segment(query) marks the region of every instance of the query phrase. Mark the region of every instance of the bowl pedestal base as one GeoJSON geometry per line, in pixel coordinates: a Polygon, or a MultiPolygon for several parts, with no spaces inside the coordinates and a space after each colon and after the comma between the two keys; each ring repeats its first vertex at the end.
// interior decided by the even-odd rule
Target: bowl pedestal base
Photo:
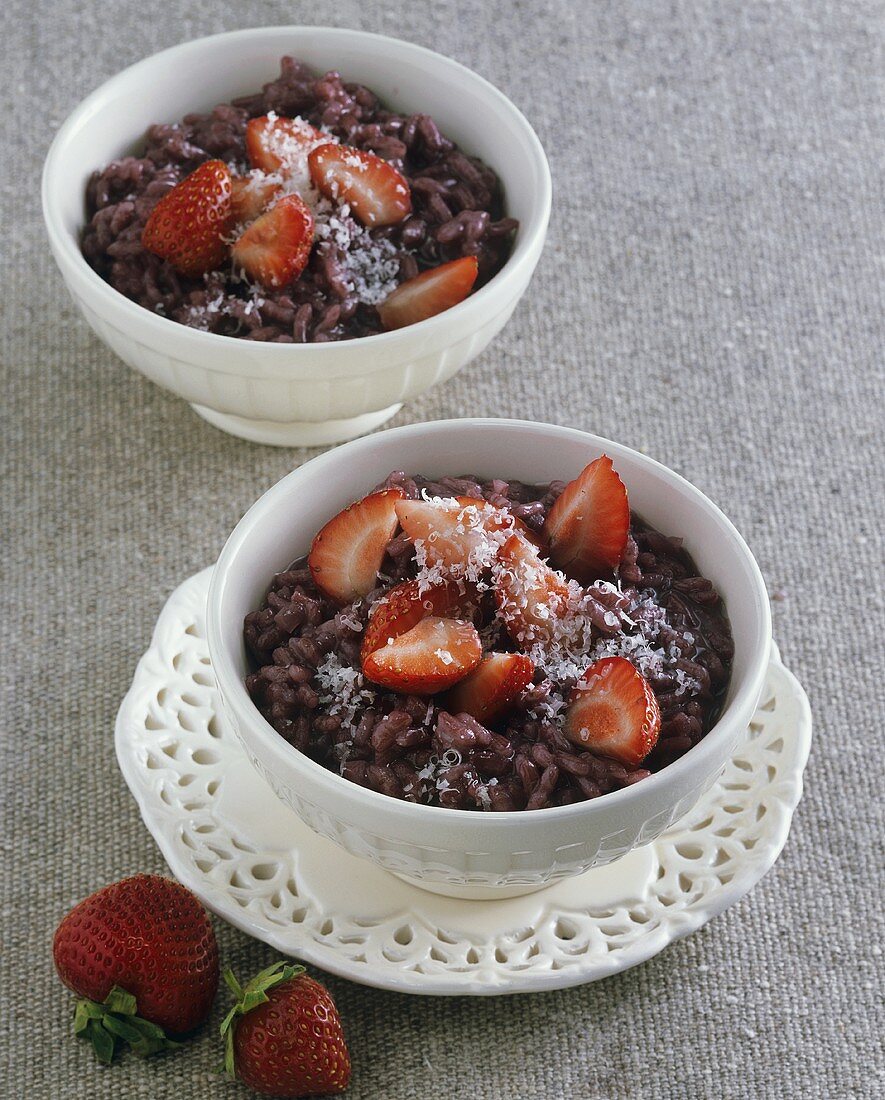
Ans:
{"type": "Polygon", "coordinates": [[[621,859],[592,868],[577,876],[552,878],[545,882],[504,886],[460,885],[448,882],[423,879],[398,872],[388,872],[404,883],[440,897],[468,901],[498,902],[550,891],[552,897],[561,903],[564,898],[574,896],[577,902],[591,898],[596,906],[619,904],[626,897],[640,897],[654,881],[658,866],[652,843],[634,849],[621,859]]]}
{"type": "Polygon", "coordinates": [[[396,414],[402,406],[400,402],[386,408],[350,418],[321,421],[297,421],[283,422],[248,418],[220,412],[198,404],[191,404],[192,409],[203,419],[215,427],[229,434],[254,443],[283,447],[306,446],[323,446],[348,441],[378,428],[396,414]]]}
{"type": "Polygon", "coordinates": [[[468,900],[497,900],[521,897],[548,889],[553,885],[552,881],[538,884],[518,885],[507,887],[459,885],[442,881],[438,882],[430,879],[422,879],[397,872],[389,872],[402,882],[439,896],[468,900]]]}

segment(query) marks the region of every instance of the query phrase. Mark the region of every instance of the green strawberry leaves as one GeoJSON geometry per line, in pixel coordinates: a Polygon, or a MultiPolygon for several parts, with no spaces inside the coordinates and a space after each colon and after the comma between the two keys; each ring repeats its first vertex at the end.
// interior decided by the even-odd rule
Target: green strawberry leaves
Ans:
{"type": "Polygon", "coordinates": [[[101,1004],[87,999],[77,1001],[74,1018],[74,1031],[76,1035],[90,1041],[96,1056],[102,1063],[110,1064],[120,1043],[127,1044],[138,1057],[146,1057],[163,1050],[176,1049],[183,1045],[167,1038],[162,1028],[138,1016],[136,998],[118,986],[114,986],[101,1004]]]}
{"type": "Polygon", "coordinates": [[[229,967],[224,970],[223,975],[224,980],[236,998],[236,1003],[231,1009],[221,1024],[220,1032],[225,1042],[225,1057],[223,1071],[233,1078],[236,1078],[234,1043],[235,1022],[237,1017],[245,1015],[259,1005],[269,1001],[267,991],[305,973],[305,967],[286,963],[279,961],[256,975],[246,986],[242,987],[229,967]]]}

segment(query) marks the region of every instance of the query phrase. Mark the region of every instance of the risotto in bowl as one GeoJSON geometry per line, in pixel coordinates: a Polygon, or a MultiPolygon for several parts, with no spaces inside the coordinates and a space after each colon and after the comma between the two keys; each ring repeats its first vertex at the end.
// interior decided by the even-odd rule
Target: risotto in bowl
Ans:
{"type": "Polygon", "coordinates": [[[93,328],[126,362],[187,399],[202,416],[226,430],[256,441],[283,444],[332,442],[370,430],[392,415],[404,400],[449,377],[478,354],[505,324],[528,284],[544,243],[551,200],[549,169],[539,141],[521,113],[495,87],[457,63],[410,43],[337,28],[277,27],[233,32],[175,46],[124,71],[87,97],[63,125],[50,149],[43,175],[43,206],[51,247],[70,291],[93,328]]]}
{"type": "Polygon", "coordinates": [[[766,590],[749,549],[719,509],[676,474],[628,448],[572,429],[505,420],[458,420],[398,429],[336,449],[296,470],[263,496],[238,524],[216,565],[207,609],[210,650],[224,705],[252,761],[282,799],[311,826],[351,851],[433,889],[456,893],[522,891],[606,863],[653,839],[693,805],[723,767],[757,704],[769,655],[770,623],[766,590]]]}

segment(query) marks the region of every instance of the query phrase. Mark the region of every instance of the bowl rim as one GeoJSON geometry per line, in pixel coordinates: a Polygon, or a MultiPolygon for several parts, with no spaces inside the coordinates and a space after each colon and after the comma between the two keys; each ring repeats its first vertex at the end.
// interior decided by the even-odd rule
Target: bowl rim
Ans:
{"type": "Polygon", "coordinates": [[[399,439],[432,431],[477,431],[487,426],[511,427],[515,432],[538,428],[561,438],[570,438],[627,452],[647,466],[651,474],[677,486],[723,526],[723,534],[730,537],[754,581],[752,594],[756,607],[756,636],[745,677],[709,732],[682,757],[640,782],[589,800],[531,811],[521,810],[480,813],[406,802],[361,786],[329,770],[283,740],[250,699],[232,654],[224,647],[219,614],[228,577],[239,552],[261,520],[287,495],[288,486],[307,467],[312,467],[312,476],[320,479],[325,468],[371,447],[377,435],[369,435],[331,449],[292,470],[263,493],[239,520],[224,545],[213,570],[207,601],[207,637],[212,665],[221,698],[247,722],[251,732],[280,764],[303,768],[320,782],[328,783],[351,802],[382,811],[388,817],[421,817],[426,824],[434,820],[454,825],[462,821],[473,829],[511,829],[516,822],[560,822],[587,814],[602,814],[611,808],[653,795],[713,759],[736,716],[745,711],[748,719],[760,696],[770,658],[772,640],[770,607],[765,582],[755,558],[741,535],[719,507],[684,477],[654,459],[623,444],[576,428],[510,418],[458,418],[405,425],[376,434],[399,439]]]}
{"type": "MultiPolygon", "coordinates": [[[[88,289],[110,308],[155,331],[158,339],[173,336],[207,352],[232,348],[237,338],[190,328],[140,306],[102,279],[85,260],[76,239],[63,224],[55,198],[62,183],[66,149],[81,127],[120,84],[153,71],[158,64],[183,64],[189,53],[204,50],[220,42],[241,41],[281,34],[318,33],[332,39],[355,38],[377,48],[391,44],[447,65],[453,77],[467,78],[489,97],[496,112],[509,116],[524,134],[540,178],[540,189],[533,199],[531,217],[521,224],[514,246],[504,265],[490,280],[462,302],[440,314],[404,328],[343,341],[298,344],[257,342],[249,352],[271,358],[343,355],[348,348],[370,346],[380,352],[415,336],[433,339],[457,322],[481,319],[491,292],[503,291],[519,277],[519,272],[544,242],[552,205],[552,183],[548,160],[538,136],[520,109],[489,80],[454,59],[404,39],[350,28],[310,24],[281,24],[273,26],[250,27],[192,39],[147,56],[110,77],[82,99],[60,126],[48,150],[42,171],[41,198],[44,221],[55,255],[87,283],[88,289]]],[[[365,373],[386,366],[379,361],[365,373]]]]}

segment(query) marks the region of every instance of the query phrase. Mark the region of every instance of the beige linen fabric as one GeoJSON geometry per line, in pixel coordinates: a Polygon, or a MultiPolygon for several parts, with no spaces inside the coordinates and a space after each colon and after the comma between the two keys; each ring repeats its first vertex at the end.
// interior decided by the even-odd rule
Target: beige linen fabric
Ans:
{"type": "MultiPolygon", "coordinates": [[[[783,858],[754,893],[699,932],[635,970],[574,991],[491,1000],[406,998],[331,979],[355,1060],[352,1100],[571,1098],[882,1096],[882,405],[883,377],[882,212],[882,6],[874,0],[676,0],[668,5],[623,0],[401,4],[346,0],[330,5],[279,2],[11,0],[3,19],[2,404],[0,508],[3,643],[0,1093],[9,1097],[199,1099],[238,1094],[217,1077],[219,1001],[211,1029],[175,1057],[100,1068],[69,1034],[72,1000],[53,975],[48,945],[58,917],[91,889],[130,872],[165,868],[114,763],[112,719],[166,596],[181,580],[212,561],[244,508],[309,452],[265,449],[223,436],[116,360],[75,314],[47,249],[38,204],[40,166],[54,129],[84,94],[133,60],[192,36],[259,23],[332,22],[403,36],[458,58],[496,83],[529,115],[549,153],[556,191],[550,238],[531,289],[502,336],[465,373],[405,408],[395,423],[471,414],[517,416],[580,426],[640,448],[683,473],[724,507],[750,541],[771,588],[777,641],[810,693],[817,726],[806,794],[783,858]]],[[[271,950],[219,925],[223,955],[243,976],[270,962],[271,950]]]]}

